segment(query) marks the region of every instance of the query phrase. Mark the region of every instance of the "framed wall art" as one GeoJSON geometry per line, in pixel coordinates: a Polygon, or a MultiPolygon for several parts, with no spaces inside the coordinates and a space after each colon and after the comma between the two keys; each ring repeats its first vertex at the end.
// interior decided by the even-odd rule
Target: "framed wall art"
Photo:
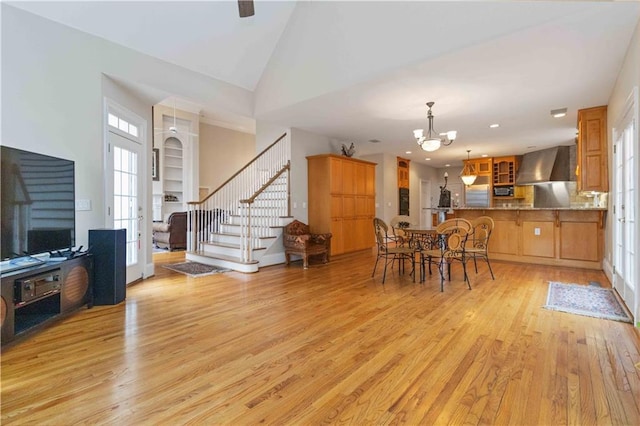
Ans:
{"type": "Polygon", "coordinates": [[[159,171],[159,149],[157,148],[153,148],[152,155],[152,166],[151,168],[152,178],[155,182],[160,180],[159,171]]]}

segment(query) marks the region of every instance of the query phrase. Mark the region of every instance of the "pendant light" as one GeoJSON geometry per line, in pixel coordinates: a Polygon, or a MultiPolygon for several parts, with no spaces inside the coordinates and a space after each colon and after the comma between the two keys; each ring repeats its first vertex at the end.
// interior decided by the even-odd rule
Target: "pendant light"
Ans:
{"type": "Polygon", "coordinates": [[[425,151],[431,152],[438,150],[441,146],[449,146],[457,138],[457,133],[455,130],[446,132],[446,136],[442,137],[434,130],[433,123],[434,118],[431,109],[435,102],[429,102],[426,104],[428,107],[428,112],[427,116],[428,120],[428,130],[426,136],[424,133],[424,129],[417,129],[413,132],[419,146],[425,151]]]}
{"type": "Polygon", "coordinates": [[[469,157],[470,150],[467,150],[468,157],[467,161],[464,166],[460,176],[464,184],[468,186],[472,185],[475,181],[477,177],[474,167],[471,165],[469,157]]]}

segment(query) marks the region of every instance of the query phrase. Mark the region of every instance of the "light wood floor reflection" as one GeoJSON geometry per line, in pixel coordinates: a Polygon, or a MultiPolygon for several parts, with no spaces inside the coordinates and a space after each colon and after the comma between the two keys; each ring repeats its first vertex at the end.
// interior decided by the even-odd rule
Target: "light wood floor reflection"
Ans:
{"type": "Polygon", "coordinates": [[[544,310],[548,281],[609,284],[603,273],[595,271],[493,262],[496,281],[491,280],[485,264],[479,264],[479,274],[470,273],[472,291],[466,288],[459,265],[454,266],[452,279],[441,294],[437,274],[422,284],[412,282],[411,276],[389,271],[383,286],[380,268],[374,280],[370,277],[375,256],[369,251],[333,257],[328,265],[314,264],[306,271],[300,263],[265,268],[251,275],[232,272],[192,279],[161,267],[163,263],[180,261],[183,253],[156,254],[156,276],[128,288],[126,303],[83,309],[58,323],[3,349],[1,424],[108,424],[113,425],[246,424],[310,425],[323,423],[370,424],[505,424],[520,425],[596,424],[640,425],[640,336],[630,324],[544,310]]]}

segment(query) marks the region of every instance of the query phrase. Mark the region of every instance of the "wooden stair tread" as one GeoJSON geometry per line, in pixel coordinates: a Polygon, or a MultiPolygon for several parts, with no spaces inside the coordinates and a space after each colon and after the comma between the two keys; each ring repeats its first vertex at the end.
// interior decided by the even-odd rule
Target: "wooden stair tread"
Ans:
{"type": "MultiPolygon", "coordinates": [[[[233,249],[239,249],[241,248],[239,244],[213,242],[205,241],[207,242],[202,242],[202,244],[221,247],[233,249]]],[[[252,248],[252,250],[264,250],[267,248],[261,247],[257,248],[252,248]]]]}

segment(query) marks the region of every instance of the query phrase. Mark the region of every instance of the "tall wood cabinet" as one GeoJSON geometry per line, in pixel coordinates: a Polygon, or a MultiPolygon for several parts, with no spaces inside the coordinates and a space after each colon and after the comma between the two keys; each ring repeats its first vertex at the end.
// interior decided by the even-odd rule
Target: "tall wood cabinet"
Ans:
{"type": "Polygon", "coordinates": [[[607,106],[599,106],[578,111],[577,165],[576,173],[578,190],[585,191],[608,192],[607,126],[607,106]]]}
{"type": "Polygon", "coordinates": [[[309,222],[312,232],[317,233],[332,232],[331,254],[335,255],[370,248],[374,245],[374,235],[372,222],[375,215],[375,163],[332,154],[308,156],[308,192],[309,222]]]}

